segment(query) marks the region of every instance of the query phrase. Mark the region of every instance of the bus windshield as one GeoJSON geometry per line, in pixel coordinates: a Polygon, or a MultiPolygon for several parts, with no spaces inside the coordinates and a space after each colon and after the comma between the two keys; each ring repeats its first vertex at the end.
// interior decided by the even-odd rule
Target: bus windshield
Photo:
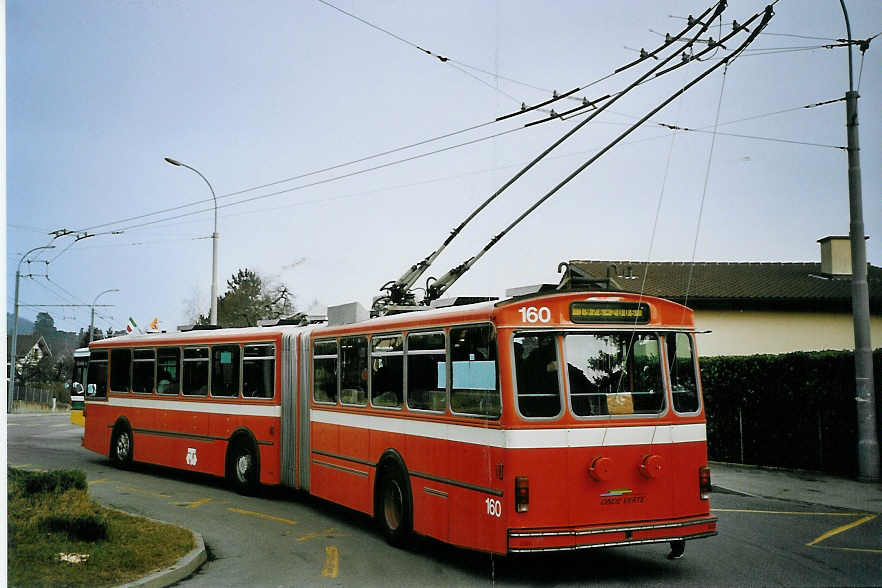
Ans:
{"type": "Polygon", "coordinates": [[[654,334],[625,333],[570,333],[565,336],[565,357],[572,410],[578,416],[649,414],[659,414],[664,407],[664,393],[658,337],[654,334]]]}

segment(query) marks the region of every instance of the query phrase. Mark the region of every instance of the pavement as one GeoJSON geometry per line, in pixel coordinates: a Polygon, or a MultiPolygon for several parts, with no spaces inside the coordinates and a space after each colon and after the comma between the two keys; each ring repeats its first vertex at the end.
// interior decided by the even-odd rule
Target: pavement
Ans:
{"type": "Polygon", "coordinates": [[[782,469],[716,462],[710,462],[712,486],[715,492],[725,492],[748,496],[779,499],[828,506],[869,513],[882,513],[882,482],[871,483],[815,472],[782,469]]]}

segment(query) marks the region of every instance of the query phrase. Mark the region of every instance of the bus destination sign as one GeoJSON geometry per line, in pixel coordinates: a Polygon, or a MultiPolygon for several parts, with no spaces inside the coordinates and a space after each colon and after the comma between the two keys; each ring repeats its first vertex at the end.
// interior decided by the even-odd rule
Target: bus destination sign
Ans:
{"type": "Polygon", "coordinates": [[[574,323],[626,323],[647,324],[650,320],[651,313],[649,304],[642,302],[596,301],[575,301],[570,304],[570,320],[574,323]]]}

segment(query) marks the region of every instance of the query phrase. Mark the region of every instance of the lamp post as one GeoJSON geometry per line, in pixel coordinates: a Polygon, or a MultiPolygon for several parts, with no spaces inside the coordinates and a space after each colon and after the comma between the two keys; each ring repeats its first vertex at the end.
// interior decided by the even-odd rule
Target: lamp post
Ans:
{"type": "Polygon", "coordinates": [[[28,255],[39,250],[56,248],[52,245],[47,245],[34,248],[25,253],[21,258],[18,264],[15,276],[16,280],[15,287],[14,310],[14,319],[13,330],[10,353],[10,368],[8,392],[8,413],[12,413],[13,407],[14,389],[15,385],[17,341],[18,329],[19,297],[19,291],[20,269],[22,263],[28,255]]]}
{"type": "Polygon", "coordinates": [[[213,327],[217,325],[217,268],[218,264],[217,257],[219,235],[217,231],[217,201],[214,189],[210,183],[204,175],[196,169],[191,166],[166,156],[164,160],[170,164],[176,166],[184,167],[198,174],[205,182],[208,186],[212,196],[214,204],[214,228],[212,236],[212,273],[211,292],[210,323],[213,327]]]}
{"type": "Polygon", "coordinates": [[[91,316],[88,341],[91,343],[93,338],[94,320],[95,311],[94,309],[97,302],[98,298],[104,294],[111,292],[119,292],[119,289],[109,289],[100,293],[95,297],[91,306],[91,316]]]}
{"type": "Polygon", "coordinates": [[[857,93],[853,87],[852,39],[849,19],[844,0],[839,0],[845,19],[848,44],[849,90],[846,94],[847,141],[850,218],[850,239],[852,263],[852,305],[855,346],[855,372],[858,445],[857,449],[858,465],[858,480],[876,483],[880,480],[880,454],[877,433],[871,342],[866,249],[862,205],[861,173],[859,151],[857,93]]]}

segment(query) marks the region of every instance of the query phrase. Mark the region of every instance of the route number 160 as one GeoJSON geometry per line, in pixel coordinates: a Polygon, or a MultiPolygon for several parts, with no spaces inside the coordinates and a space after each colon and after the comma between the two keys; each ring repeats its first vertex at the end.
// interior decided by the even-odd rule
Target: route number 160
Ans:
{"type": "Polygon", "coordinates": [[[502,512],[502,508],[500,500],[490,498],[486,498],[485,502],[487,510],[487,515],[493,517],[500,517],[502,512]]]}
{"type": "Polygon", "coordinates": [[[539,322],[544,323],[548,323],[551,318],[551,313],[549,308],[544,306],[538,308],[530,306],[531,307],[523,307],[518,310],[520,313],[523,322],[531,323],[535,323],[539,322]]]}

